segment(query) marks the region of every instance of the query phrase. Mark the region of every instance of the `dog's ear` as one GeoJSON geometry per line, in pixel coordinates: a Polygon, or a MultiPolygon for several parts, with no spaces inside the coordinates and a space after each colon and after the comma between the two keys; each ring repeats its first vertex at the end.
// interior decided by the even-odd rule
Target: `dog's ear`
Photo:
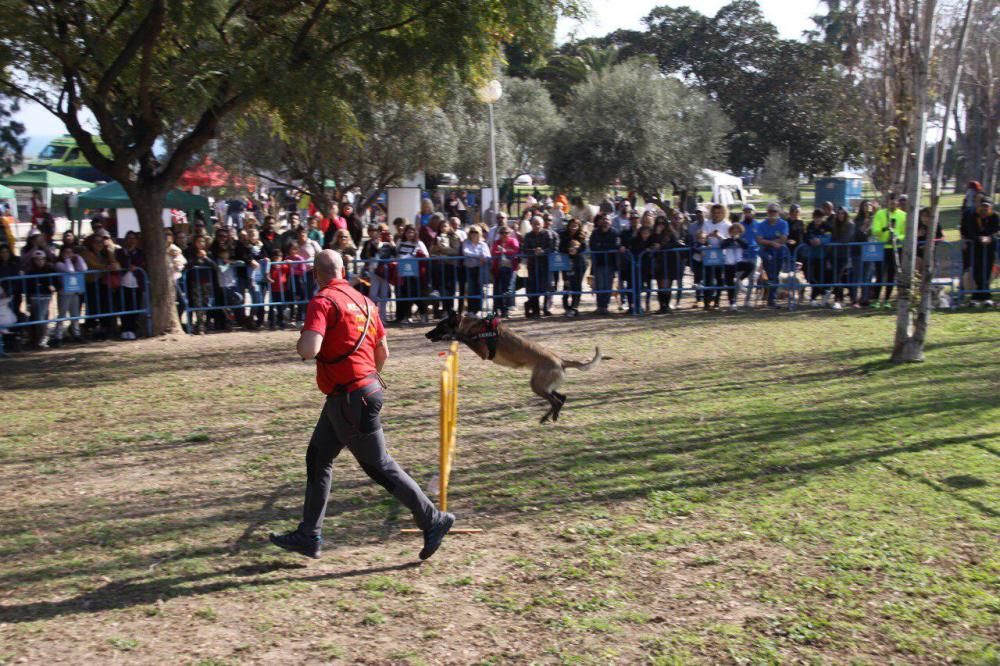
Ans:
{"type": "Polygon", "coordinates": [[[460,316],[457,312],[453,311],[449,314],[448,321],[449,325],[453,327],[457,327],[460,322],[460,316]]]}

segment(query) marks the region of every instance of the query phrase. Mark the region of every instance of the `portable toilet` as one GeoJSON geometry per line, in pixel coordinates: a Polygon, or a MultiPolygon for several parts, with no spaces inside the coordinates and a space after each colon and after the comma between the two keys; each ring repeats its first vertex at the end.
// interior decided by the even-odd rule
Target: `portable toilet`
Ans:
{"type": "Polygon", "coordinates": [[[830,177],[818,178],[815,185],[815,207],[820,208],[823,203],[829,201],[836,207],[841,205],[849,210],[856,210],[862,198],[862,176],[844,171],[830,177]]]}

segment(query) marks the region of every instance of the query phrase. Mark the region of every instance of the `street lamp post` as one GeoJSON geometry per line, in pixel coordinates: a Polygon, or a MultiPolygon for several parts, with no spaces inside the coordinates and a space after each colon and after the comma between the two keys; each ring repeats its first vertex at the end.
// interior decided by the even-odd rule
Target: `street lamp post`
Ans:
{"type": "Polygon", "coordinates": [[[489,126],[489,157],[491,170],[492,212],[491,226],[496,226],[496,218],[499,205],[496,168],[495,141],[494,111],[493,106],[500,98],[502,94],[502,87],[499,81],[492,80],[478,91],[478,95],[481,101],[487,104],[488,108],[489,126]]]}

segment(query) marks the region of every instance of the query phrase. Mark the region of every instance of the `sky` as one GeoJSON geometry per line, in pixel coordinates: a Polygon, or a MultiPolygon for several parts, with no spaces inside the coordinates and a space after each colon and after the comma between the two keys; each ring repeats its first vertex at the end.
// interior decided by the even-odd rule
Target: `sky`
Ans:
{"type": "MultiPolygon", "coordinates": [[[[581,23],[565,19],[560,19],[557,30],[557,40],[564,43],[574,31],[577,38],[601,36],[618,29],[642,29],[641,19],[657,6],[688,6],[710,17],[732,0],[590,0],[590,18],[581,23]]],[[[820,13],[822,8],[818,0],[758,0],[766,18],[775,24],[783,38],[799,39],[804,31],[814,27],[810,17],[820,13]]]]}
{"type": "MultiPolygon", "coordinates": [[[[641,29],[641,19],[653,8],[660,5],[681,6],[692,6],[703,14],[712,15],[730,0],[673,1],[669,0],[590,0],[590,17],[582,22],[560,19],[557,30],[557,40],[564,43],[573,33],[578,38],[600,36],[617,29],[641,29]]],[[[820,3],[816,0],[758,0],[767,18],[777,26],[782,37],[790,39],[800,38],[803,31],[812,28],[811,16],[820,12],[820,3]]],[[[65,133],[62,123],[38,105],[22,101],[21,109],[16,118],[25,124],[29,143],[25,150],[26,156],[34,156],[52,137],[65,133]]]]}

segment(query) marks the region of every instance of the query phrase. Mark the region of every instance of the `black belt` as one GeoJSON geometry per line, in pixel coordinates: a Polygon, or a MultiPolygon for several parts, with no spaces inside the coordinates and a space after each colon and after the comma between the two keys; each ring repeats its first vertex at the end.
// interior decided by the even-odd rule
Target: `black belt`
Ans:
{"type": "Polygon", "coordinates": [[[380,375],[376,372],[362,378],[354,380],[348,383],[335,385],[332,391],[328,394],[328,398],[344,395],[352,396],[358,394],[365,396],[385,388],[385,384],[380,375]],[[369,379],[375,380],[348,392],[346,389],[351,386],[369,379]]]}

